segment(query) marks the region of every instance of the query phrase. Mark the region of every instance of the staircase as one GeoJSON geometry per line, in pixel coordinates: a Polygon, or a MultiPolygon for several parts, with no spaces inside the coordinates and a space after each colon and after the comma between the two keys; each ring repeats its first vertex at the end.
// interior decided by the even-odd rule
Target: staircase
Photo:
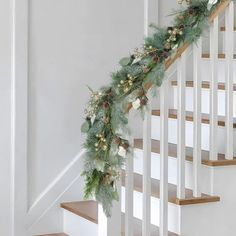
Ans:
{"type": "Polygon", "coordinates": [[[194,45],[181,53],[170,68],[171,72],[167,74],[167,78],[160,89],[159,103],[152,101],[152,108],[146,115],[143,126],[143,137],[133,139],[134,149],[133,157],[127,160],[127,164],[122,174],[122,180],[120,184],[120,202],[115,203],[112,217],[107,219],[103,213],[101,207],[93,200],[76,202],[62,203],[61,207],[64,212],[64,234],[51,234],[47,236],[97,236],[116,236],[120,235],[133,236],[147,236],[151,235],[170,236],[178,235],[187,236],[231,236],[236,234],[235,218],[236,206],[236,192],[235,188],[236,168],[236,57],[234,17],[235,3],[232,1],[214,15],[208,38],[203,36],[198,42],[198,46],[194,45]]]}

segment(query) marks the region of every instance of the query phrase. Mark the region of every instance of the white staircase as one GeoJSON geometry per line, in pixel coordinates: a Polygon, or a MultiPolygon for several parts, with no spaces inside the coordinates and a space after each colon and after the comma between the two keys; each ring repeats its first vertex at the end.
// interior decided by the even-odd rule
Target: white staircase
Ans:
{"type": "Polygon", "coordinates": [[[108,219],[104,216],[100,206],[94,200],[81,202],[64,203],[60,206],[64,209],[64,232],[70,236],[115,236],[122,235],[131,236],[168,235],[197,236],[231,236],[236,234],[235,216],[236,212],[236,190],[235,186],[236,172],[236,55],[236,45],[234,19],[235,4],[232,0],[220,19],[217,15],[213,21],[209,38],[201,38],[198,46],[194,45],[189,49],[192,53],[183,52],[175,64],[176,72],[164,82],[160,90],[159,104],[154,104],[152,112],[147,113],[144,122],[144,128],[143,137],[134,140],[134,156],[128,159],[123,175],[120,191],[120,202],[115,204],[112,218],[108,219]]]}

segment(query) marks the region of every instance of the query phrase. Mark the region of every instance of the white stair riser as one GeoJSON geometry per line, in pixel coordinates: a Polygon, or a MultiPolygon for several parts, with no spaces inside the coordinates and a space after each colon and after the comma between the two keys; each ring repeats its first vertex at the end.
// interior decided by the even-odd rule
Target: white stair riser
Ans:
{"type": "MultiPolygon", "coordinates": [[[[151,177],[154,179],[160,179],[160,155],[155,153],[152,153],[151,156],[151,177]]],[[[144,159],[143,155],[143,151],[139,149],[135,149],[134,152],[134,172],[139,174],[142,175],[143,173],[143,159],[144,159]]],[[[169,183],[176,184],[177,182],[177,173],[176,162],[176,158],[170,157],[168,162],[169,166],[168,173],[169,174],[168,179],[169,183]]]]}
{"type": "MultiPolygon", "coordinates": [[[[210,67],[211,69],[210,59],[208,58],[202,58],[201,63],[201,77],[202,81],[210,81],[211,79],[211,72],[210,67]]],[[[224,59],[219,59],[218,62],[218,82],[225,82],[226,72],[226,60],[224,59]]],[[[187,69],[187,80],[193,81],[193,62],[191,56],[188,60],[187,69]]],[[[234,83],[236,83],[236,60],[233,61],[234,67],[234,72],[233,70],[234,78],[234,83]]]]}
{"type": "Polygon", "coordinates": [[[224,214],[223,212],[222,203],[218,202],[216,203],[200,204],[185,206],[182,209],[180,218],[181,224],[181,235],[186,236],[227,236],[232,234],[228,232],[235,232],[234,227],[230,229],[227,227],[228,223],[220,214],[224,214]],[[222,225],[222,221],[226,223],[222,225]]]}
{"type": "Polygon", "coordinates": [[[183,208],[181,213],[182,215],[181,221],[182,235],[201,236],[211,236],[209,235],[220,236],[224,235],[226,236],[230,235],[234,235],[236,231],[235,217],[236,207],[236,189],[231,186],[235,186],[236,172],[236,166],[224,166],[220,167],[213,167],[211,171],[211,175],[207,178],[205,178],[205,182],[207,182],[211,179],[212,183],[211,185],[212,190],[212,194],[220,196],[221,200],[218,204],[204,204],[192,206],[190,208],[186,207],[183,208]],[[203,215],[203,217],[199,217],[199,214],[203,215]],[[220,227],[216,226],[220,225],[220,227]]]}
{"type": "MultiPolygon", "coordinates": [[[[202,81],[210,81],[211,79],[211,72],[210,68],[211,68],[210,60],[208,59],[202,59],[201,77],[202,81]]],[[[218,82],[225,82],[226,68],[226,60],[224,59],[219,59],[218,62],[218,82]]],[[[234,73],[234,83],[236,83],[236,60],[234,60],[234,73]]]]}
{"type": "MultiPolygon", "coordinates": [[[[170,143],[177,144],[177,120],[175,119],[169,119],[169,136],[168,138],[170,143]]],[[[160,117],[158,116],[152,116],[152,139],[159,140],[160,140],[160,117]]],[[[221,153],[225,153],[225,138],[226,136],[225,131],[225,127],[219,126],[218,129],[218,152],[221,153]]],[[[209,128],[210,128],[209,124],[202,124],[202,149],[205,150],[209,150],[209,128]]],[[[186,146],[191,147],[193,147],[193,122],[186,121],[186,146]]],[[[234,142],[236,142],[236,129],[234,129],[234,142]]],[[[234,145],[234,155],[236,155],[236,145],[234,145]]]]}
{"type": "MultiPolygon", "coordinates": [[[[202,89],[202,113],[204,113],[209,114],[210,104],[210,90],[208,89],[202,89]]],[[[225,97],[225,91],[223,90],[218,90],[218,114],[222,116],[226,115],[225,114],[225,106],[226,102],[225,97]]],[[[193,106],[193,97],[194,91],[193,93],[193,88],[189,87],[187,87],[186,90],[186,110],[189,111],[194,111],[193,106]]],[[[177,102],[179,100],[177,99],[178,95],[177,90],[177,86],[173,86],[173,107],[170,107],[176,109],[178,108],[177,102]]],[[[236,103],[236,91],[234,91],[234,93],[233,99],[235,105],[236,103]]],[[[234,105],[233,110],[234,117],[236,117],[236,105],[235,107],[234,105]]]]}
{"type": "Polygon", "coordinates": [[[97,236],[98,234],[98,225],[79,216],[66,210],[64,210],[64,232],[69,235],[72,236],[88,235],[89,236],[97,236]]]}
{"type": "MultiPolygon", "coordinates": [[[[225,31],[219,31],[219,39],[218,37],[219,43],[219,53],[224,53],[225,51],[225,31]]],[[[205,53],[210,51],[210,37],[209,32],[206,32],[203,36],[203,52],[205,53]]],[[[236,45],[234,42],[234,53],[236,53],[236,45]]],[[[236,32],[233,34],[235,35],[234,38],[236,36],[236,32]]],[[[224,25],[226,24],[222,22],[222,25],[224,25]]]]}
{"type": "MultiPolygon", "coordinates": [[[[170,203],[169,202],[168,209],[168,220],[169,224],[168,227],[169,231],[173,232],[178,234],[180,230],[179,226],[180,224],[179,220],[180,210],[180,206],[170,203]]],[[[155,198],[151,197],[151,223],[154,225],[159,226],[159,217],[160,207],[159,209],[160,202],[158,198],[155,198]]],[[[134,191],[134,217],[138,218],[138,219],[142,220],[142,194],[138,192],[134,191]]],[[[126,188],[122,187],[122,212],[126,213],[125,212],[125,189],[126,188]]]]}
{"type": "MultiPolygon", "coordinates": [[[[168,162],[168,181],[169,183],[177,185],[177,159],[172,157],[169,157],[168,162]]],[[[211,173],[211,167],[210,167],[203,165],[201,167],[201,179],[205,181],[200,181],[201,187],[200,185],[200,189],[203,191],[202,192],[210,194],[210,183],[206,183],[206,179],[209,179],[209,177],[211,173]]],[[[155,153],[152,153],[151,158],[151,177],[154,179],[160,180],[160,155],[155,153]]],[[[141,150],[135,149],[134,152],[134,172],[138,174],[142,175],[143,171],[143,151],[141,150]]],[[[193,167],[192,162],[188,161],[186,161],[186,167],[185,176],[186,174],[185,180],[185,184],[186,188],[193,189],[193,167]]]]}

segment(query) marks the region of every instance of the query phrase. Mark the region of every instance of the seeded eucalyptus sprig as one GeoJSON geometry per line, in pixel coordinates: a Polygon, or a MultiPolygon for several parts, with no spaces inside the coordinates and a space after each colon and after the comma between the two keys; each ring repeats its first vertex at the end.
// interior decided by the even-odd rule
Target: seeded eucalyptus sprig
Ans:
{"type": "Polygon", "coordinates": [[[83,176],[85,177],[85,198],[95,197],[97,201],[103,205],[104,212],[107,216],[111,216],[111,209],[113,201],[119,198],[116,187],[117,180],[120,180],[125,159],[131,150],[127,137],[129,134],[127,112],[127,105],[132,103],[132,108],[141,111],[147,106],[148,102],[147,93],[148,85],[152,84],[152,87],[160,87],[164,78],[166,61],[170,59],[176,55],[178,49],[186,42],[190,44],[197,41],[202,33],[208,26],[208,18],[212,11],[221,1],[219,0],[209,8],[208,0],[192,0],[187,2],[187,7],[176,14],[175,20],[173,26],[165,28],[160,28],[154,25],[155,32],[152,36],[145,39],[145,43],[141,49],[135,49],[132,55],[121,59],[120,62],[121,69],[111,74],[112,82],[110,86],[102,88],[97,93],[90,88],[91,96],[88,107],[85,111],[85,121],[81,128],[82,132],[86,133],[86,140],[84,144],[87,153],[85,161],[83,176]]]}

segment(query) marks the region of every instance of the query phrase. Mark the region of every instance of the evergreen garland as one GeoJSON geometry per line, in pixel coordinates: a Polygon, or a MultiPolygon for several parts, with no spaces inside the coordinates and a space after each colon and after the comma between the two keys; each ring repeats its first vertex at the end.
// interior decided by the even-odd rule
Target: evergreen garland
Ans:
{"type": "MultiPolygon", "coordinates": [[[[85,198],[95,197],[97,201],[103,205],[104,212],[108,217],[111,216],[111,210],[113,201],[119,198],[116,187],[116,181],[121,179],[121,174],[127,154],[133,150],[126,138],[129,134],[127,113],[127,108],[128,104],[132,104],[132,108],[142,111],[147,106],[148,102],[147,93],[151,84],[152,88],[161,87],[165,72],[165,62],[176,55],[178,49],[182,47],[185,43],[191,44],[197,40],[208,26],[208,18],[217,5],[223,0],[214,1],[211,5],[208,0],[186,0],[187,6],[188,7],[177,13],[172,27],[164,28],[160,28],[153,25],[155,32],[151,37],[146,38],[142,49],[135,49],[133,54],[120,60],[121,69],[112,74],[112,82],[110,86],[101,88],[97,93],[91,89],[91,97],[88,107],[85,111],[86,119],[80,130],[88,135],[87,136],[84,146],[87,152],[83,174],[85,178],[85,198]]],[[[178,0],[181,5],[183,0],[178,0]]]]}

